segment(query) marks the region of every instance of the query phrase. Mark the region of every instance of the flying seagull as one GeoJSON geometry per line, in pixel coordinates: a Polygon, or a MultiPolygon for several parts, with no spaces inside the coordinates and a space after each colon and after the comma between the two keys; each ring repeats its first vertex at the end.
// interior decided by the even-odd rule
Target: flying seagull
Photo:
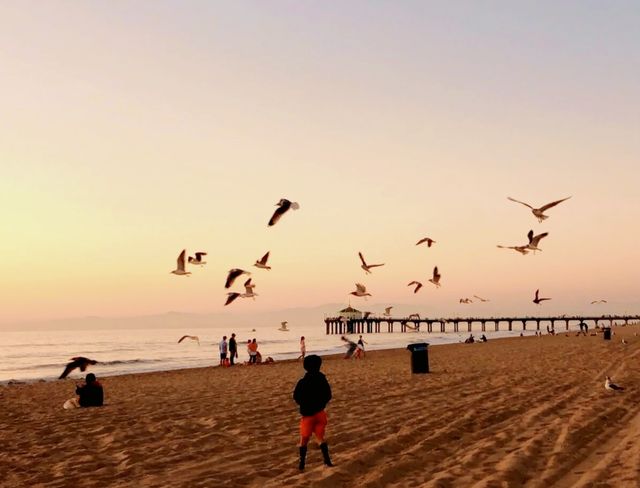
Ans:
{"type": "Polygon", "coordinates": [[[237,278],[243,274],[245,274],[250,275],[251,273],[243,270],[241,269],[234,268],[229,271],[228,274],[225,285],[225,288],[230,288],[233,284],[236,278],[237,278]]]}
{"type": "Polygon", "coordinates": [[[428,247],[429,247],[433,246],[431,245],[437,242],[428,237],[427,237],[420,239],[416,244],[416,246],[426,242],[428,247]]]}
{"type": "Polygon", "coordinates": [[[605,384],[605,388],[606,390],[619,391],[623,391],[624,387],[614,384],[611,380],[609,376],[607,376],[606,379],[605,384]]]}
{"type": "Polygon", "coordinates": [[[542,250],[538,248],[538,242],[539,244],[540,240],[548,236],[548,232],[545,232],[534,236],[534,234],[533,230],[530,230],[527,235],[528,237],[529,242],[527,246],[528,249],[535,251],[540,251],[542,250]]]}
{"type": "Polygon", "coordinates": [[[540,298],[539,295],[539,288],[535,293],[535,297],[533,300],[534,303],[538,305],[543,301],[552,299],[550,298],[540,298]]]}
{"type": "Polygon", "coordinates": [[[207,264],[205,263],[207,262],[202,260],[202,256],[206,256],[208,254],[205,252],[197,252],[195,253],[195,257],[196,258],[189,256],[188,260],[189,264],[196,265],[202,265],[207,264]]]}
{"type": "Polygon", "coordinates": [[[245,289],[245,293],[241,295],[241,297],[246,298],[254,298],[254,301],[256,296],[258,296],[257,294],[253,292],[253,288],[254,289],[256,285],[252,284],[252,280],[250,277],[249,279],[245,281],[244,285],[243,285],[245,289]]]}
{"type": "Polygon", "coordinates": [[[438,270],[438,267],[436,266],[433,271],[433,278],[429,279],[429,282],[433,283],[436,287],[441,287],[440,282],[441,276],[438,270]]]}
{"type": "Polygon", "coordinates": [[[186,251],[184,248],[177,259],[177,267],[175,270],[171,271],[172,274],[181,275],[189,275],[192,273],[190,272],[185,271],[185,259],[186,251]]]}
{"type": "Polygon", "coordinates": [[[463,304],[467,304],[474,303],[472,302],[474,301],[469,298],[461,298],[460,300],[459,298],[459,303],[463,304]]]}
{"type": "Polygon", "coordinates": [[[270,252],[267,252],[263,257],[254,264],[254,266],[259,268],[262,269],[270,270],[272,268],[266,264],[269,258],[270,252]]]}
{"type": "Polygon", "coordinates": [[[391,311],[393,307],[394,306],[390,306],[385,308],[385,313],[384,311],[383,316],[391,317],[391,311]]]}
{"type": "Polygon", "coordinates": [[[371,268],[383,266],[384,264],[385,263],[379,264],[372,264],[368,265],[365,260],[361,252],[358,253],[358,254],[362,263],[361,267],[367,274],[371,274],[371,268]]]}
{"type": "Polygon", "coordinates": [[[415,285],[414,294],[418,292],[419,289],[423,286],[422,283],[419,282],[414,280],[415,281],[410,282],[407,286],[411,286],[415,285]]]}
{"type": "Polygon", "coordinates": [[[489,299],[485,299],[479,296],[475,295],[472,295],[476,298],[482,302],[486,302],[490,301],[489,299]]]}
{"type": "Polygon", "coordinates": [[[272,226],[276,224],[285,213],[290,209],[295,210],[299,209],[299,204],[296,202],[292,202],[286,199],[282,199],[275,205],[279,207],[277,208],[269,221],[268,226],[272,226]]]}
{"type": "Polygon", "coordinates": [[[281,321],[281,327],[277,330],[284,331],[289,331],[289,329],[287,327],[288,322],[287,321],[283,321],[282,323],[281,321]]]}
{"type": "Polygon", "coordinates": [[[66,366],[59,379],[63,379],[67,377],[75,368],[80,368],[80,371],[84,372],[89,365],[94,365],[98,363],[98,361],[86,358],[87,357],[73,357],[69,363],[66,366]]]}
{"type": "Polygon", "coordinates": [[[231,292],[227,293],[228,296],[224,306],[226,306],[230,304],[239,297],[241,296],[241,294],[237,292],[231,292]]]}
{"type": "Polygon", "coordinates": [[[524,202],[515,199],[509,196],[508,199],[514,202],[522,204],[531,209],[534,216],[539,219],[537,221],[541,222],[549,217],[543,214],[545,211],[571,198],[571,196],[566,198],[552,202],[543,206],[539,208],[535,208],[528,204],[524,202]]]}
{"type": "Polygon", "coordinates": [[[368,319],[368,318],[371,314],[371,312],[369,311],[365,311],[363,317],[364,320],[368,319]]]}
{"type": "Polygon", "coordinates": [[[607,300],[601,299],[602,300],[597,300],[591,301],[591,304],[608,303],[607,300]]]}
{"type": "Polygon", "coordinates": [[[198,344],[199,345],[200,345],[199,338],[198,336],[184,335],[178,341],[178,343],[180,343],[185,339],[190,339],[197,342],[198,344]]]}
{"type": "Polygon", "coordinates": [[[507,249],[512,249],[522,254],[523,255],[525,255],[529,253],[528,246],[507,246],[497,245],[498,248],[507,249]]]}
{"type": "Polygon", "coordinates": [[[370,293],[366,292],[366,288],[363,284],[359,283],[356,283],[356,291],[350,292],[350,294],[359,297],[365,297],[366,300],[366,296],[372,296],[370,293]]]}

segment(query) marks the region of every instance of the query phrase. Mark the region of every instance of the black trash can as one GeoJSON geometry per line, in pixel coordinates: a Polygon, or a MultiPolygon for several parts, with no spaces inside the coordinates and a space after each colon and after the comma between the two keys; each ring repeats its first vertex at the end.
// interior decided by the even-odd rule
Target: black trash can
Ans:
{"type": "Polygon", "coordinates": [[[408,344],[407,348],[411,353],[411,369],[413,374],[429,373],[428,343],[416,343],[412,344],[408,344]]]}
{"type": "Polygon", "coordinates": [[[603,328],[603,336],[604,340],[611,340],[611,332],[612,332],[610,327],[607,327],[603,328]]]}

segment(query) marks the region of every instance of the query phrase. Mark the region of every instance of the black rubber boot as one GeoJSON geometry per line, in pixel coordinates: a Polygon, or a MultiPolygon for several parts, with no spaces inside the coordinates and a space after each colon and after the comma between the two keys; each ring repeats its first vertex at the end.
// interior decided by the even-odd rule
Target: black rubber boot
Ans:
{"type": "Polygon", "coordinates": [[[299,454],[300,458],[299,463],[299,471],[303,471],[305,467],[305,463],[307,451],[307,446],[299,446],[299,454]]]}
{"type": "Polygon", "coordinates": [[[324,462],[325,465],[331,467],[333,466],[329,455],[328,446],[326,442],[323,443],[319,445],[323,456],[324,462]]]}

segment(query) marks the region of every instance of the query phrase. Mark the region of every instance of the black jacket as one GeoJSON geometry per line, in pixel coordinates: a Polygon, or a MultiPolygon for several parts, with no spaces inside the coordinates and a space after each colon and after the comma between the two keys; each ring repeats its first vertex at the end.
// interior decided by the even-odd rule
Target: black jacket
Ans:
{"type": "Polygon", "coordinates": [[[237,343],[235,339],[231,338],[230,338],[228,344],[228,348],[230,353],[231,352],[235,353],[237,350],[237,343]]]}
{"type": "Polygon", "coordinates": [[[81,407],[102,406],[103,404],[103,388],[99,382],[95,381],[95,382],[76,387],[76,392],[79,396],[79,402],[81,407]]]}
{"type": "Polygon", "coordinates": [[[320,372],[307,372],[303,378],[298,381],[293,394],[293,398],[300,407],[300,412],[302,416],[311,416],[323,410],[332,397],[331,388],[324,374],[320,372]]]}

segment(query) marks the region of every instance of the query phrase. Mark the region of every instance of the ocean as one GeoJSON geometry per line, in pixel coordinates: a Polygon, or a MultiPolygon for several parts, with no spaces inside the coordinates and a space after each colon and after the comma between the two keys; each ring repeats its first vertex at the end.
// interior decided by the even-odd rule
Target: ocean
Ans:
{"type": "MultiPolygon", "coordinates": [[[[276,327],[259,327],[241,330],[219,326],[196,328],[129,329],[29,330],[0,332],[0,382],[50,380],[57,379],[70,359],[75,356],[84,356],[100,362],[88,369],[99,377],[144,372],[213,366],[217,366],[219,362],[218,345],[223,336],[235,332],[238,340],[239,354],[238,362],[247,361],[246,343],[248,339],[256,338],[263,358],[271,356],[275,361],[298,358],[300,337],[305,336],[308,354],[329,355],[346,351],[345,344],[338,335],[326,335],[324,324],[292,327],[288,332],[279,331],[276,327]],[[186,334],[199,336],[200,344],[186,339],[180,344],[177,340],[186,334]]],[[[469,333],[430,333],[425,332],[389,333],[384,332],[377,334],[363,334],[367,350],[402,348],[413,342],[426,342],[432,345],[461,342],[469,333]]],[[[489,339],[519,335],[520,331],[485,332],[489,339]]],[[[73,378],[83,378],[85,374],[76,369],[69,377],[73,378]]],[[[358,335],[350,335],[351,340],[357,341],[358,335]]],[[[529,336],[534,331],[526,331],[529,336]]]]}

